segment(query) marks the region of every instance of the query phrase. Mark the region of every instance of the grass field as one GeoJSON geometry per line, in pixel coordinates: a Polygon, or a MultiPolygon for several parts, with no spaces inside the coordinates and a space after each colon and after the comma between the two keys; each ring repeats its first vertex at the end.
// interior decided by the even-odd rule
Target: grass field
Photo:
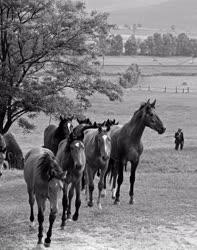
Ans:
{"type": "MultiPolygon", "coordinates": [[[[98,94],[91,98],[92,106],[86,114],[91,120],[101,121],[107,118],[115,118],[121,123],[127,122],[141,103],[149,98],[157,98],[156,111],[167,128],[165,134],[161,135],[147,128],[143,134],[144,151],[137,172],[135,188],[135,204],[132,206],[128,204],[129,198],[128,194],[129,172],[124,173],[124,181],[121,191],[121,206],[114,206],[112,202],[109,187],[107,197],[103,199],[103,210],[99,211],[96,206],[92,208],[86,207],[85,195],[82,195],[82,204],[78,223],[69,222],[64,232],[60,230],[61,208],[54,227],[51,249],[70,250],[111,250],[115,249],[126,250],[150,249],[189,250],[197,249],[197,198],[196,194],[197,186],[197,159],[196,155],[197,149],[197,103],[195,94],[169,93],[154,91],[135,91],[131,89],[126,89],[122,102],[111,102],[105,97],[98,94]],[[182,127],[185,137],[185,146],[182,152],[174,151],[174,134],[178,127],[182,127]]],[[[5,171],[0,181],[0,250],[15,249],[36,249],[37,229],[31,232],[28,226],[29,210],[28,199],[22,171],[5,171]]],[[[43,145],[43,132],[50,119],[42,114],[35,120],[36,130],[31,134],[25,134],[15,125],[11,130],[15,135],[25,154],[31,147],[43,145]]],[[[152,87],[165,81],[162,77],[155,78],[148,77],[152,87]]],[[[165,85],[169,88],[176,85],[173,78],[169,78],[165,85]]],[[[196,89],[197,84],[193,77],[186,79],[196,89]]],[[[184,81],[184,77],[176,77],[178,83],[184,81]]],[[[48,217],[45,216],[45,230],[48,223],[48,217]]],[[[144,82],[142,86],[148,86],[148,82],[144,82]]]]}

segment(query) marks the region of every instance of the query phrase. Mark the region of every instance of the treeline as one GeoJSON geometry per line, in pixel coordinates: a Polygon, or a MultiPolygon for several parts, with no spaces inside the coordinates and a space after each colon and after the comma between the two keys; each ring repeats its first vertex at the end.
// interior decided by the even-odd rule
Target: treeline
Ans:
{"type": "Polygon", "coordinates": [[[107,41],[106,39],[105,48],[105,55],[111,55],[115,56],[122,55],[139,55],[158,56],[163,56],[161,57],[169,56],[193,56],[193,57],[197,56],[197,39],[193,39],[188,37],[184,32],[176,36],[170,33],[162,34],[158,33],[154,33],[152,36],[148,36],[147,39],[143,40],[136,39],[133,34],[123,45],[123,40],[121,35],[115,35],[111,36],[107,41]]]}

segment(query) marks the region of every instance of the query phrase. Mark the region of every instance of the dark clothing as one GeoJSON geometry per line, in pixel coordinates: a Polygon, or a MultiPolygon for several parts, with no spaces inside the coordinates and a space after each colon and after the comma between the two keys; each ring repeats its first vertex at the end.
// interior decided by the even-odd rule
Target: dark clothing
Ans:
{"type": "Polygon", "coordinates": [[[184,142],[184,136],[182,131],[177,131],[175,134],[175,149],[178,150],[179,148],[180,145],[180,150],[184,149],[183,148],[184,142]]]}

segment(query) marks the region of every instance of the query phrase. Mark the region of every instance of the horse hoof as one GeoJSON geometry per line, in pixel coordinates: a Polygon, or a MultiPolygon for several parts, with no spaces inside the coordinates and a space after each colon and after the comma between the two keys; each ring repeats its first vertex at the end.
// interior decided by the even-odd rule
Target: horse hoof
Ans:
{"type": "Polygon", "coordinates": [[[74,220],[72,221],[77,221],[78,219],[78,215],[74,214],[72,218],[74,220]]]}
{"type": "Polygon", "coordinates": [[[103,198],[106,197],[106,190],[104,190],[101,194],[102,199],[103,198]]]}
{"type": "Polygon", "coordinates": [[[120,205],[120,201],[116,200],[114,201],[114,205],[120,205]]]}
{"type": "Polygon", "coordinates": [[[61,230],[64,230],[65,228],[65,226],[61,225],[61,230]]]}
{"type": "Polygon", "coordinates": [[[88,202],[88,206],[90,207],[93,207],[93,202],[88,202]]]}
{"type": "Polygon", "coordinates": [[[44,244],[45,247],[50,247],[51,240],[46,238],[44,244]]]}
{"type": "Polygon", "coordinates": [[[37,245],[39,246],[43,244],[43,241],[42,240],[38,240],[37,245]]]}
{"type": "Polygon", "coordinates": [[[68,222],[72,222],[72,218],[68,218],[67,221],[68,222]]]}
{"type": "Polygon", "coordinates": [[[112,196],[113,201],[115,198],[115,196],[112,196]]]}
{"type": "Polygon", "coordinates": [[[132,198],[130,198],[129,204],[133,205],[134,203],[134,199],[132,198]]]}

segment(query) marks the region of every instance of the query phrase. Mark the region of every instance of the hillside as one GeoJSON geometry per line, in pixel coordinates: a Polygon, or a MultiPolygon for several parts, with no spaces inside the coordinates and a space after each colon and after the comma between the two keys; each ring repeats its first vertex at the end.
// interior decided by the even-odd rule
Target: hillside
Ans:
{"type": "MultiPolygon", "coordinates": [[[[123,5],[119,0],[119,6],[116,0],[112,1],[113,0],[108,0],[105,4],[100,1],[95,4],[95,8],[101,11],[101,10],[110,12],[110,22],[118,24],[124,24],[141,23],[143,26],[155,28],[169,28],[172,24],[176,26],[177,30],[182,30],[186,32],[197,31],[196,23],[197,21],[197,0],[177,0],[157,1],[156,5],[154,1],[151,1],[152,5],[145,5],[145,3],[138,8],[136,1],[129,2],[123,5]],[[111,8],[109,6],[111,2],[111,8]]],[[[89,7],[94,7],[93,2],[89,7]]],[[[138,2],[142,3],[143,1],[138,2]]]]}

